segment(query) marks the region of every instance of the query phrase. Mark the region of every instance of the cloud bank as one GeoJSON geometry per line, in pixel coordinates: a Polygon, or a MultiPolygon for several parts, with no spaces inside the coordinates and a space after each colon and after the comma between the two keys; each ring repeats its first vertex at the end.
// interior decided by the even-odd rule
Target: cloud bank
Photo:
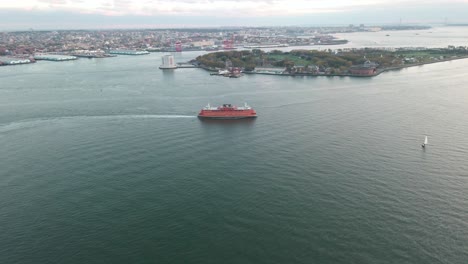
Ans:
{"type": "Polygon", "coordinates": [[[64,27],[82,28],[111,27],[182,27],[189,26],[193,27],[202,26],[277,26],[302,25],[364,23],[378,24],[397,23],[402,19],[405,23],[442,23],[446,18],[451,22],[468,23],[468,0],[415,0],[411,1],[395,0],[327,0],[213,0],[20,0],[0,0],[0,14],[3,19],[0,23],[0,28],[7,29],[25,27],[45,27],[49,28],[64,27]]]}
{"type": "MultiPolygon", "coordinates": [[[[111,15],[179,15],[202,16],[212,15],[221,16],[234,16],[238,17],[267,16],[302,15],[324,13],[344,12],[357,9],[371,8],[380,6],[395,5],[399,1],[380,0],[356,0],[352,1],[338,0],[331,0],[327,1],[319,0],[207,0],[23,0],[21,1],[9,1],[9,3],[0,4],[0,8],[27,10],[52,11],[66,11],[92,14],[111,15]]],[[[426,3],[429,1],[413,1],[414,4],[422,3],[426,3]]],[[[402,3],[406,2],[406,6],[409,1],[400,1],[402,3]]]]}

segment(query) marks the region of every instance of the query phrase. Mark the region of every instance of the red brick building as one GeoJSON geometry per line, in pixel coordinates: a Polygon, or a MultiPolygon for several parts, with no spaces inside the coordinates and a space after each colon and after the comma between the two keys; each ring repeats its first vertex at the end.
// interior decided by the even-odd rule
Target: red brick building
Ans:
{"type": "Polygon", "coordinates": [[[352,66],[349,68],[349,72],[354,75],[371,76],[376,74],[376,69],[378,65],[378,64],[368,61],[361,65],[352,66]]]}
{"type": "Polygon", "coordinates": [[[351,66],[349,70],[350,73],[356,75],[370,76],[376,74],[376,69],[375,67],[357,66],[351,66]]]}

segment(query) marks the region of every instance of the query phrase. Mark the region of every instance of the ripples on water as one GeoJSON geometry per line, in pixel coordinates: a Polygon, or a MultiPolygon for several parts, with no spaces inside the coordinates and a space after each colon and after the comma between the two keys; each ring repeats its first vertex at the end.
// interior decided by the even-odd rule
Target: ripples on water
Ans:
{"type": "Polygon", "coordinates": [[[64,122],[68,121],[73,122],[82,120],[87,119],[146,119],[163,119],[186,118],[194,118],[197,116],[177,115],[109,115],[105,116],[69,116],[46,118],[39,118],[27,120],[22,120],[1,125],[0,128],[0,133],[2,133],[28,128],[33,128],[39,126],[45,126],[54,123],[64,122]]]}
{"type": "Polygon", "coordinates": [[[168,74],[157,70],[157,55],[142,57],[120,57],[101,60],[80,60],[64,64],[39,63],[18,68],[21,73],[12,77],[0,72],[9,85],[0,87],[0,177],[0,230],[5,242],[0,249],[1,263],[155,263],[465,263],[468,258],[468,201],[465,194],[468,187],[468,147],[466,122],[468,93],[464,86],[464,70],[468,61],[448,62],[386,73],[372,79],[334,78],[281,78],[270,76],[245,76],[239,79],[215,78],[197,69],[178,70],[168,74]],[[209,102],[213,105],[225,103],[241,104],[245,101],[254,106],[260,116],[256,120],[220,121],[200,121],[195,117],[199,109],[209,102]],[[425,134],[429,135],[430,145],[423,151],[420,146],[425,134]],[[14,83],[15,78],[24,79],[21,83],[14,83]],[[59,77],[66,72],[66,81],[59,77]]]}

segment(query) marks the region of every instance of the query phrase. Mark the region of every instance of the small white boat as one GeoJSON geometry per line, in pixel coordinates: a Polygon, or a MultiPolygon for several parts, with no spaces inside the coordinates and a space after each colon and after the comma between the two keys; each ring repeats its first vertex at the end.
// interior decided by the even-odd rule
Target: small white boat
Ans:
{"type": "Polygon", "coordinates": [[[426,148],[425,147],[428,143],[428,138],[429,137],[425,136],[424,143],[422,144],[422,148],[426,148]]]}

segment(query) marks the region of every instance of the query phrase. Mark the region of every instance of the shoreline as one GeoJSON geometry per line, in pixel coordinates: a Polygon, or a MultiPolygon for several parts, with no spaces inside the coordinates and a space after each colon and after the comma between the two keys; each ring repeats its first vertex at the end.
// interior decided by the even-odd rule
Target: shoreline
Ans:
{"type": "Polygon", "coordinates": [[[396,70],[398,70],[411,67],[420,66],[431,64],[446,62],[457,60],[468,59],[468,56],[464,56],[460,57],[453,58],[447,59],[436,61],[424,63],[419,63],[408,65],[399,66],[391,67],[384,69],[383,69],[376,74],[368,77],[371,77],[376,76],[384,72],[396,70]]]}

